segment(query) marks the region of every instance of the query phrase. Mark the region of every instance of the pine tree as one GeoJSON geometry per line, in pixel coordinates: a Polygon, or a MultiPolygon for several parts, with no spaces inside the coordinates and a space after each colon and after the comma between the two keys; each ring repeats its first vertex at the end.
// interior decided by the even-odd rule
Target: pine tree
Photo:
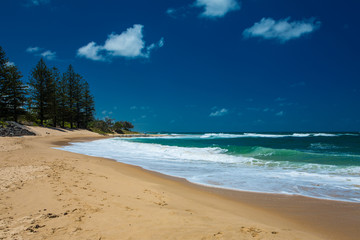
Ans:
{"type": "Polygon", "coordinates": [[[75,106],[74,111],[75,109],[74,115],[77,129],[78,128],[80,128],[82,123],[83,115],[83,110],[82,112],[83,106],[83,88],[82,88],[84,80],[83,79],[79,74],[75,74],[75,78],[74,85],[72,86],[74,90],[74,96],[75,106]]]}
{"type": "Polygon", "coordinates": [[[58,104],[59,98],[59,88],[58,86],[60,82],[60,75],[59,70],[55,67],[53,67],[50,71],[50,77],[48,82],[47,80],[47,92],[48,92],[47,96],[47,100],[48,104],[47,111],[49,114],[50,119],[52,119],[52,123],[54,127],[56,127],[58,122],[59,114],[58,115],[59,106],[59,102],[58,104]]]}
{"type": "Polygon", "coordinates": [[[0,119],[4,119],[7,117],[8,113],[7,114],[6,99],[6,90],[7,86],[6,81],[6,77],[8,69],[7,68],[8,59],[7,59],[6,55],[1,46],[0,47],[0,119]]]}
{"type": "Polygon", "coordinates": [[[70,128],[74,128],[74,123],[76,111],[75,98],[74,100],[75,94],[75,89],[77,85],[77,81],[76,74],[73,69],[72,65],[69,65],[67,72],[65,72],[64,77],[66,82],[67,90],[67,105],[66,103],[67,109],[67,119],[70,124],[70,128]]]}
{"type": "Polygon", "coordinates": [[[94,120],[94,111],[95,113],[94,99],[90,92],[90,88],[88,83],[85,80],[83,87],[83,99],[84,117],[84,127],[87,128],[88,128],[90,122],[94,120]]]}
{"type": "Polygon", "coordinates": [[[8,72],[7,76],[8,80],[9,83],[7,92],[8,98],[8,103],[9,115],[11,116],[13,121],[17,122],[18,120],[19,115],[24,114],[25,112],[24,105],[25,107],[26,95],[26,87],[21,80],[22,76],[20,72],[17,68],[16,66],[9,66],[8,68],[8,72]]]}
{"type": "Polygon", "coordinates": [[[68,111],[67,105],[68,101],[68,87],[67,80],[65,72],[61,78],[60,78],[58,83],[57,86],[57,107],[58,119],[60,123],[60,126],[64,128],[65,126],[65,122],[67,121],[68,111]]]}
{"type": "Polygon", "coordinates": [[[34,106],[33,106],[41,125],[43,125],[48,113],[49,107],[49,92],[47,88],[50,84],[49,85],[50,77],[50,73],[43,59],[41,59],[33,70],[30,79],[29,83],[30,87],[30,97],[33,102],[34,106]]]}

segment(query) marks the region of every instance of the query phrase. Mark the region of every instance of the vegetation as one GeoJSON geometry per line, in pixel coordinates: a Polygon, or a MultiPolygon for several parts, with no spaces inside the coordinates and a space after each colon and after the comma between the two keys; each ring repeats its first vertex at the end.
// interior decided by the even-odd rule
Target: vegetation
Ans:
{"type": "Polygon", "coordinates": [[[115,122],[113,119],[109,118],[105,118],[104,120],[95,120],[90,123],[90,129],[95,132],[102,134],[111,133],[117,133],[122,134],[137,133],[135,132],[130,131],[130,130],[135,127],[129,122],[125,121],[119,121],[115,122]]]}
{"type": "Polygon", "coordinates": [[[124,121],[115,122],[113,119],[107,118],[103,120],[95,120],[94,116],[95,112],[95,105],[94,98],[91,93],[89,84],[80,74],[76,73],[71,64],[63,74],[55,67],[49,68],[42,58],[32,70],[30,74],[29,81],[25,83],[22,75],[18,68],[13,64],[11,64],[1,46],[0,47],[0,121],[2,126],[9,120],[17,122],[20,120],[36,125],[45,126],[77,128],[87,128],[102,133],[110,133],[114,132],[121,133],[128,132],[134,127],[130,122],[124,121]]]}

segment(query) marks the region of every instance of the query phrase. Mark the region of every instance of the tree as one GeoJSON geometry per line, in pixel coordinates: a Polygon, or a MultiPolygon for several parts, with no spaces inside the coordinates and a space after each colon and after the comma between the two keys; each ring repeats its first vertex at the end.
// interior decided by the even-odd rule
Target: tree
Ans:
{"type": "Polygon", "coordinates": [[[76,105],[75,98],[76,90],[75,90],[78,86],[78,78],[77,78],[73,68],[72,65],[69,65],[67,72],[64,73],[64,77],[66,82],[67,96],[67,119],[70,123],[70,127],[73,128],[74,126],[74,122],[76,111],[76,105]]]}
{"type": "Polygon", "coordinates": [[[22,76],[20,72],[17,68],[17,67],[13,65],[8,67],[9,68],[7,76],[8,82],[7,94],[8,98],[8,111],[10,116],[12,116],[13,121],[17,122],[18,120],[19,115],[24,114],[25,114],[25,109],[24,109],[26,98],[26,87],[21,80],[22,76]]]}
{"type": "MultiPolygon", "coordinates": [[[[55,128],[60,123],[61,127],[65,127],[65,123],[70,123],[71,128],[78,127],[88,128],[90,123],[94,120],[94,114],[95,110],[94,103],[94,98],[90,92],[89,84],[84,80],[82,76],[76,73],[70,64],[67,71],[61,76],[59,70],[55,67],[49,69],[43,59],[40,59],[36,66],[32,69],[29,81],[29,85],[25,86],[21,80],[22,76],[18,68],[9,62],[4,51],[0,45],[0,120],[7,120],[11,119],[18,121],[19,115],[25,113],[26,119],[30,121],[39,121],[41,125],[52,123],[55,128]],[[29,97],[25,98],[28,91],[29,97]]],[[[108,119],[99,123],[103,128],[110,129],[113,123],[108,119]]]]}
{"type": "Polygon", "coordinates": [[[65,126],[65,121],[67,120],[68,112],[67,104],[68,102],[68,88],[66,76],[64,73],[61,79],[60,77],[58,84],[57,85],[57,105],[58,121],[60,122],[60,126],[64,128],[65,126]]]}
{"type": "Polygon", "coordinates": [[[84,124],[85,128],[88,128],[90,122],[93,121],[94,117],[95,108],[94,103],[94,99],[90,92],[90,88],[88,83],[85,81],[83,85],[83,103],[84,117],[84,124]]]}
{"type": "Polygon", "coordinates": [[[75,109],[74,115],[77,129],[78,128],[80,128],[82,123],[83,123],[83,87],[84,81],[81,75],[77,74],[75,74],[74,89],[74,96],[75,106],[74,111],[75,109]]]}
{"type": "Polygon", "coordinates": [[[26,97],[25,96],[26,92],[25,87],[21,80],[22,76],[20,72],[17,67],[12,64],[10,64],[3,49],[0,46],[0,109],[0,118],[7,120],[13,120],[17,122],[19,115],[25,113],[24,106],[26,97]]]}
{"type": "Polygon", "coordinates": [[[133,124],[127,121],[124,121],[123,123],[123,127],[124,129],[129,131],[130,129],[134,128],[133,124]]]}
{"type": "Polygon", "coordinates": [[[6,118],[8,114],[7,112],[6,101],[6,94],[5,94],[7,86],[6,81],[6,75],[8,70],[7,67],[8,60],[4,51],[0,45],[0,118],[6,118]]]}
{"type": "Polygon", "coordinates": [[[116,133],[123,133],[122,129],[124,129],[123,122],[119,121],[118,121],[114,124],[113,128],[116,133]]]}
{"type": "Polygon", "coordinates": [[[51,91],[47,88],[52,84],[49,83],[50,79],[50,72],[47,67],[43,59],[41,58],[37,65],[32,71],[29,83],[30,87],[30,92],[31,96],[30,97],[33,102],[34,106],[33,106],[41,125],[43,124],[49,109],[48,105],[51,98],[49,96],[51,91]]]}
{"type": "Polygon", "coordinates": [[[52,124],[55,128],[56,127],[58,122],[58,106],[59,96],[58,98],[59,93],[58,90],[59,90],[58,86],[60,81],[60,75],[59,70],[55,67],[53,67],[49,72],[49,78],[47,82],[46,80],[46,92],[47,90],[46,99],[46,109],[47,117],[52,120],[52,124]]]}
{"type": "Polygon", "coordinates": [[[103,120],[95,120],[90,123],[89,126],[90,129],[96,132],[105,133],[109,133],[113,131],[113,126],[114,122],[113,119],[107,117],[103,120]]]}

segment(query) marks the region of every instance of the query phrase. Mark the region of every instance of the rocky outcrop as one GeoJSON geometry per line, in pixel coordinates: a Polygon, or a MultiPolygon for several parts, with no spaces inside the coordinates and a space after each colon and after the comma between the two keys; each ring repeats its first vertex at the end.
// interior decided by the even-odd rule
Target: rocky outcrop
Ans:
{"type": "Polygon", "coordinates": [[[32,136],[37,135],[25,126],[11,121],[7,121],[6,124],[0,125],[0,136],[3,137],[22,136],[28,135],[32,136]]]}

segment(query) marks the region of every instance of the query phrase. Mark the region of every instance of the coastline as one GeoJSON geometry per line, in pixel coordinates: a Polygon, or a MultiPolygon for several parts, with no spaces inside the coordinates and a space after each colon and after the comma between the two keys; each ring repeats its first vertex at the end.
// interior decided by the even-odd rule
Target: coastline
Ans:
{"type": "Polygon", "coordinates": [[[50,148],[76,141],[90,141],[104,136],[65,134],[60,136],[12,138],[4,140],[21,147],[2,152],[1,169],[15,167],[33,166],[42,167],[36,177],[14,184],[5,191],[1,191],[1,220],[6,223],[1,225],[3,233],[9,235],[4,231],[14,226],[18,229],[22,222],[16,219],[31,218],[29,223],[24,222],[22,229],[15,235],[30,239],[48,238],[59,239],[65,235],[72,239],[86,238],[95,236],[102,239],[126,239],[132,237],[136,239],[226,239],[305,239],[357,239],[360,233],[358,229],[360,222],[360,204],[316,199],[298,196],[235,191],[198,185],[179,178],[168,176],[130,165],[103,158],[91,157],[50,148]],[[49,211],[59,217],[50,218],[49,211]],[[34,226],[34,232],[25,229],[34,226]],[[22,199],[30,200],[24,205],[22,199]]]}

